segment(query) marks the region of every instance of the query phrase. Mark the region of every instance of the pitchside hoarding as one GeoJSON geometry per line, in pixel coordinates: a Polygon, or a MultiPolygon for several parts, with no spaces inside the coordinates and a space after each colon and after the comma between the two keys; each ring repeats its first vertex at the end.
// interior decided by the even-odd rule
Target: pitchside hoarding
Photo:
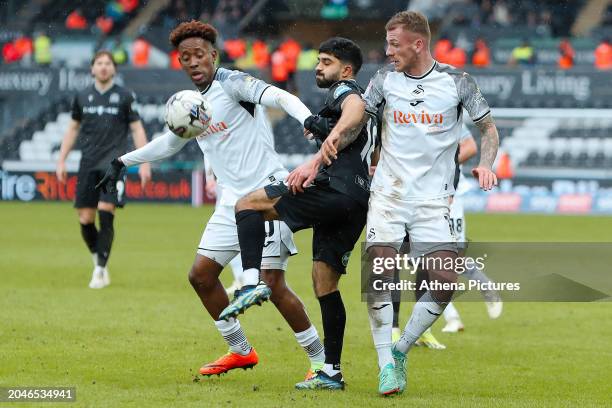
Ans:
{"type": "MultiPolygon", "coordinates": [[[[195,206],[212,201],[204,196],[204,179],[202,171],[196,170],[190,172],[171,170],[173,171],[154,172],[151,181],[143,188],[137,173],[128,173],[124,192],[127,202],[147,202],[180,203],[191,204],[195,206]]],[[[76,189],[77,173],[68,173],[67,183],[60,183],[53,171],[0,170],[0,199],[6,201],[20,201],[24,202],[37,201],[74,201],[76,189]]]]}
{"type": "MultiPolygon", "coordinates": [[[[481,69],[469,69],[485,95],[496,97],[498,101],[507,101],[515,98],[527,96],[561,98],[569,98],[579,105],[590,98],[599,99],[612,98],[612,74],[585,67],[563,72],[552,68],[513,69],[509,68],[481,69]]],[[[92,83],[92,77],[88,69],[74,69],[2,68],[0,72],[0,96],[14,97],[19,96],[41,96],[71,94],[86,87],[92,83]]],[[[181,89],[192,89],[192,84],[182,71],[159,69],[142,70],[127,67],[119,69],[118,82],[123,83],[139,95],[144,96],[170,95],[181,89]]],[[[313,71],[300,71],[297,75],[298,90],[305,100],[314,94],[322,92],[315,84],[313,71]]],[[[368,64],[363,67],[358,76],[360,84],[365,87],[379,66],[368,64]]],[[[266,79],[267,73],[252,72],[253,75],[266,79]]]]}

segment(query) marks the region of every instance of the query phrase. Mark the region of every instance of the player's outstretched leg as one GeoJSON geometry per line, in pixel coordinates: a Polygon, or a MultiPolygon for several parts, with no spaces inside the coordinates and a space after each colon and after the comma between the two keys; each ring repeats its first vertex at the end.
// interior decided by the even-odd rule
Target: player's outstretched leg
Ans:
{"type": "Polygon", "coordinates": [[[274,209],[274,203],[279,199],[269,199],[264,189],[259,189],[240,199],[235,206],[236,214],[235,215],[243,269],[244,285],[226,309],[221,312],[220,319],[227,319],[231,317],[235,317],[244,312],[253,305],[260,305],[271,297],[271,289],[262,281],[256,284],[249,282],[251,276],[259,277],[261,269],[262,256],[265,240],[265,221],[278,219],[278,215],[274,209]]]}
{"type": "Polygon", "coordinates": [[[220,312],[229,302],[227,295],[218,277],[222,270],[222,266],[206,256],[197,254],[189,276],[189,280],[204,306],[215,322],[216,326],[229,348],[228,353],[212,362],[205,365],[200,369],[200,373],[206,376],[223,374],[231,370],[240,368],[244,369],[251,368],[258,363],[258,357],[255,350],[248,341],[237,319],[222,320],[218,318],[220,312]]]}

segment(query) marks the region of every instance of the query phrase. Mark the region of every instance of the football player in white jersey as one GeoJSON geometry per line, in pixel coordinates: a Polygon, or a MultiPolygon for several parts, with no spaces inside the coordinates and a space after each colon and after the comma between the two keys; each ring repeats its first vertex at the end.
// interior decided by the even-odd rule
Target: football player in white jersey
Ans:
{"type": "MultiPolygon", "coordinates": [[[[189,280],[230,349],[227,354],[199,369],[202,375],[221,374],[233,369],[251,367],[258,363],[258,357],[248,341],[237,319],[219,320],[219,314],[230,302],[218,276],[226,264],[240,252],[233,206],[238,198],[252,191],[284,178],[288,175],[273,147],[273,135],[265,115],[264,106],[282,109],[302,124],[312,113],[297,97],[242,72],[216,68],[214,63],[218,55],[215,46],[217,31],[210,25],[196,20],[179,24],[170,34],[170,42],[178,51],[180,64],[195,85],[212,105],[213,119],[209,129],[196,138],[216,177],[219,190],[216,208],[205,229],[189,276],[189,280]]],[[[294,331],[297,340],[310,357],[312,371],[320,369],[324,361],[324,350],[316,329],[311,323],[302,302],[286,284],[284,275],[289,255],[296,253],[291,232],[283,222],[275,221],[268,224],[261,276],[271,289],[271,300],[294,331]]],[[[113,160],[101,186],[111,188],[123,167],[166,158],[179,151],[189,141],[167,132],[145,146],[113,160]]],[[[261,277],[244,274],[242,290],[256,285],[261,277]]]]}
{"type": "MultiPolygon", "coordinates": [[[[489,190],[498,182],[492,168],[499,144],[498,134],[487,104],[474,80],[466,73],[434,60],[429,49],[431,35],[427,19],[419,12],[403,11],[392,17],[386,25],[387,55],[393,63],[378,71],[372,79],[364,96],[369,112],[376,112],[384,103],[380,158],[372,181],[366,230],[366,244],[370,258],[395,258],[405,235],[409,234],[412,256],[421,256],[429,274],[429,281],[434,283],[415,305],[410,319],[398,342],[392,345],[392,322],[391,291],[375,290],[377,296],[368,297],[368,311],[380,369],[379,380],[379,393],[384,394],[402,392],[406,386],[406,353],[427,328],[431,327],[451,299],[457,278],[454,267],[458,249],[453,231],[449,224],[449,201],[454,192],[455,158],[461,132],[462,114],[464,107],[482,134],[480,164],[472,171],[482,189],[489,190]]],[[[386,269],[377,279],[392,282],[395,267],[386,269]]]]}

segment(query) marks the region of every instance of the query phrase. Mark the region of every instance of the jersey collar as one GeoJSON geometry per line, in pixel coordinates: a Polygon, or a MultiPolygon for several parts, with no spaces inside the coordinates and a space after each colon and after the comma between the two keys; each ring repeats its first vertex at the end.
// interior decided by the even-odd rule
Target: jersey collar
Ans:
{"type": "Polygon", "coordinates": [[[430,74],[434,69],[437,65],[437,61],[434,60],[434,61],[431,67],[427,72],[420,76],[412,76],[404,72],[404,75],[409,78],[419,80],[424,78],[430,74]]]}
{"type": "Polygon", "coordinates": [[[110,91],[114,88],[116,84],[113,82],[111,86],[107,89],[105,91],[101,91],[96,87],[95,83],[91,85],[96,93],[100,95],[104,95],[110,91]]]}
{"type": "Polygon", "coordinates": [[[204,95],[208,92],[211,87],[213,83],[217,78],[217,76],[218,68],[216,68],[214,73],[213,78],[211,82],[205,89],[201,90],[200,91],[201,94],[204,95]]]}

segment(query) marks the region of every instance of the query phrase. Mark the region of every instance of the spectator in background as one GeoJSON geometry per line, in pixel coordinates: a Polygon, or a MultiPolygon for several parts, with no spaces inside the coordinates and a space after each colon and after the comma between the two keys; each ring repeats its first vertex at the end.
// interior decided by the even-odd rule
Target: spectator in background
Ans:
{"type": "Polygon", "coordinates": [[[128,54],[126,49],[121,40],[121,39],[117,38],[113,44],[112,53],[112,58],[116,65],[125,65],[128,61],[128,54]]]}
{"type": "Polygon", "coordinates": [[[233,39],[229,39],[224,41],[223,45],[224,51],[231,60],[233,62],[240,58],[245,56],[247,51],[247,45],[244,39],[238,38],[233,39]]]}
{"type": "Polygon", "coordinates": [[[474,51],[472,57],[472,65],[479,68],[485,68],[489,66],[491,62],[490,50],[485,40],[479,37],[474,44],[474,51]]]}
{"type": "Polygon", "coordinates": [[[5,43],[2,49],[3,64],[11,64],[20,60],[22,55],[19,55],[17,48],[15,46],[15,42],[10,41],[5,43]]]}
{"type": "Polygon", "coordinates": [[[263,70],[267,68],[270,62],[270,55],[267,44],[261,39],[256,39],[252,44],[252,50],[253,60],[255,65],[258,69],[263,70]]]}
{"type": "Polygon", "coordinates": [[[130,14],[131,13],[137,8],[139,4],[139,0],[119,0],[118,3],[122,6],[123,10],[126,14],[130,14]]]}
{"type": "Polygon", "coordinates": [[[448,61],[447,63],[453,66],[458,68],[462,68],[466,65],[467,59],[466,51],[461,48],[457,46],[453,46],[448,55],[448,61]]]}
{"type": "Polygon", "coordinates": [[[132,45],[132,64],[136,67],[144,67],[148,66],[149,60],[150,49],[150,45],[146,39],[141,35],[139,35],[132,45]]]}
{"type": "Polygon", "coordinates": [[[535,59],[534,50],[530,43],[528,39],[525,38],[520,45],[514,48],[509,61],[509,65],[533,65],[535,59]]]}
{"type": "Polygon", "coordinates": [[[67,17],[65,21],[65,27],[70,30],[85,30],[88,26],[88,22],[82,14],[80,8],[77,8],[71,12],[67,17]]]}
{"type": "Polygon", "coordinates": [[[51,46],[51,40],[46,34],[46,33],[41,31],[35,36],[34,43],[34,59],[36,64],[40,66],[48,66],[52,63],[51,46]]]}
{"type": "Polygon", "coordinates": [[[16,51],[20,56],[20,60],[22,65],[28,66],[31,64],[33,48],[33,43],[31,38],[26,35],[22,35],[14,41],[16,51]]]}
{"type": "Polygon", "coordinates": [[[574,65],[574,61],[575,53],[573,48],[571,44],[568,39],[562,39],[559,45],[559,52],[558,67],[561,69],[571,69],[574,65]]]}
{"type": "Polygon", "coordinates": [[[594,54],[595,56],[595,60],[594,64],[597,69],[602,70],[608,70],[612,69],[612,46],[610,42],[609,38],[604,38],[595,50],[594,54]]]}
{"type": "Polygon", "coordinates": [[[492,15],[493,22],[499,25],[504,27],[509,26],[512,22],[512,17],[509,9],[507,5],[504,0],[498,0],[493,4],[492,15]]]}
{"type": "Polygon", "coordinates": [[[443,63],[448,63],[450,53],[453,47],[452,41],[445,35],[442,35],[435,44],[433,50],[433,56],[438,62],[443,63]]]}
{"type": "Polygon", "coordinates": [[[297,86],[295,78],[295,74],[297,70],[297,63],[299,55],[301,51],[301,47],[299,43],[291,37],[287,37],[284,42],[280,44],[279,49],[285,56],[286,63],[288,76],[287,85],[288,90],[292,92],[297,92],[297,86]]]}
{"type": "Polygon", "coordinates": [[[102,34],[106,35],[110,33],[111,32],[114,25],[114,23],[113,19],[105,15],[100,15],[100,16],[96,18],[96,26],[102,34]]]}
{"type": "Polygon", "coordinates": [[[282,89],[286,89],[289,76],[288,68],[287,63],[287,58],[283,52],[278,48],[271,54],[271,78],[274,85],[282,89]]]}

